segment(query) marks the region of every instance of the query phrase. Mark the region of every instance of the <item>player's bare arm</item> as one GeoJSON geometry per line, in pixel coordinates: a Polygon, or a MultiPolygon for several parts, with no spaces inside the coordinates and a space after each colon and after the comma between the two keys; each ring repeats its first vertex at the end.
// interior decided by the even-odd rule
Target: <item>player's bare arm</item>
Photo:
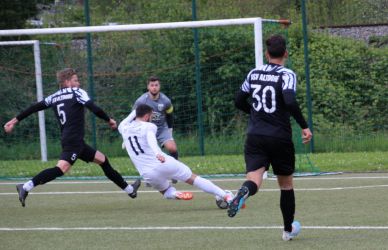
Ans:
{"type": "Polygon", "coordinates": [[[112,130],[118,129],[117,128],[117,124],[115,120],[111,118],[110,119],[108,122],[108,123],[112,130]]]}
{"type": "Polygon", "coordinates": [[[307,129],[302,129],[302,142],[305,144],[309,143],[311,140],[313,135],[312,134],[312,133],[309,128],[305,128],[307,129]]]}
{"type": "Polygon", "coordinates": [[[6,133],[11,133],[14,127],[18,122],[18,119],[15,117],[9,121],[4,125],[4,129],[6,133]]]}
{"type": "Polygon", "coordinates": [[[157,154],[156,157],[161,163],[164,163],[165,161],[165,157],[163,155],[159,154],[157,154]]]}

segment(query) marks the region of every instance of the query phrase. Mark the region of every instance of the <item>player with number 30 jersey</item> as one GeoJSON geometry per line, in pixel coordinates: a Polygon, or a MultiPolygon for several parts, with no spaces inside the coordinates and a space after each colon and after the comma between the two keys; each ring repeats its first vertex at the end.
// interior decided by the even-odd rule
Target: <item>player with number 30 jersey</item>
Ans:
{"type": "Polygon", "coordinates": [[[255,195],[261,186],[265,172],[271,166],[277,178],[280,190],[280,208],[283,216],[284,228],[282,239],[287,241],[297,236],[300,230],[300,222],[294,221],[295,207],[295,199],[293,185],[293,175],[295,168],[295,152],[290,121],[292,115],[302,130],[302,143],[307,143],[312,139],[312,134],[303,116],[296,99],[296,76],[294,72],[284,66],[288,57],[285,38],[280,35],[273,35],[266,40],[266,56],[268,63],[250,71],[235,97],[235,106],[246,113],[250,114],[244,150],[244,157],[246,165],[246,180],[238,191],[228,210],[228,217],[234,217],[248,198],[255,195]]]}
{"type": "MultiPolygon", "coordinates": [[[[263,135],[279,138],[287,139],[291,139],[291,135],[290,114],[283,98],[284,95],[291,99],[295,95],[296,89],[296,75],[292,70],[288,69],[281,65],[275,64],[266,64],[249,72],[248,76],[241,86],[241,91],[251,96],[252,98],[252,107],[250,111],[251,117],[249,121],[248,134],[263,135]]],[[[296,118],[298,122],[304,128],[308,127],[300,112],[294,112],[297,114],[296,118]]]]}

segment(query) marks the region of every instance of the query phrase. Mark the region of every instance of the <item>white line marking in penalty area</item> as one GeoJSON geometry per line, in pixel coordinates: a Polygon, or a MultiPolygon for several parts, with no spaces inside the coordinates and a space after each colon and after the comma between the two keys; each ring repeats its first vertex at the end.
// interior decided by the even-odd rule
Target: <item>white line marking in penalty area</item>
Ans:
{"type": "MultiPolygon", "coordinates": [[[[311,177],[295,177],[293,181],[313,180],[343,180],[364,179],[388,179],[388,175],[386,176],[356,176],[350,177],[352,176],[346,177],[323,177],[319,176],[311,177]]],[[[112,182],[107,180],[95,181],[91,181],[85,180],[83,181],[55,181],[45,184],[48,185],[56,185],[77,184],[112,184],[112,182]]],[[[207,178],[214,182],[243,181],[246,179],[244,178],[234,178],[228,179],[229,178],[222,179],[214,178],[207,178]]],[[[18,184],[23,183],[27,180],[22,180],[18,182],[9,182],[6,180],[0,180],[0,185],[14,185],[18,184]]],[[[271,177],[266,180],[270,180],[273,181],[277,179],[272,177],[271,177]]],[[[130,179],[126,180],[130,182],[130,179]]]]}
{"type": "MultiPolygon", "coordinates": [[[[125,192],[121,191],[71,191],[67,192],[32,192],[28,194],[33,195],[63,195],[84,194],[120,194],[118,193],[122,194],[125,192]]],[[[341,190],[362,189],[373,188],[388,187],[388,185],[370,185],[368,186],[361,186],[345,187],[323,188],[298,188],[294,190],[296,191],[334,191],[341,190]]],[[[260,189],[261,192],[277,192],[280,190],[278,189],[260,189]]],[[[159,193],[159,192],[155,190],[152,190],[148,191],[138,191],[138,193],[159,193]]],[[[204,191],[198,190],[180,190],[183,191],[188,191],[194,193],[201,193],[204,191]]],[[[10,195],[15,195],[16,191],[12,193],[0,193],[0,197],[2,194],[3,196],[10,195]]],[[[235,192],[238,190],[232,190],[231,191],[235,192]]]]}
{"type": "MultiPolygon", "coordinates": [[[[103,181],[105,180],[97,181],[90,181],[84,180],[86,181],[55,181],[45,184],[46,185],[58,185],[77,184],[112,184],[112,182],[110,181],[103,181]]],[[[216,179],[206,178],[214,182],[218,182],[237,181],[244,181],[245,179],[246,178],[234,179],[216,179]]],[[[0,181],[0,185],[15,185],[26,182],[28,180],[22,180],[18,182],[4,182],[0,181]]],[[[130,180],[132,179],[127,179],[128,182],[132,181],[130,180]]]]}
{"type": "MultiPolygon", "coordinates": [[[[169,230],[250,230],[255,229],[259,230],[278,229],[283,229],[283,226],[241,226],[231,227],[209,226],[198,226],[176,227],[171,227],[166,226],[162,227],[67,227],[63,228],[59,227],[42,227],[10,228],[8,227],[0,228],[0,231],[112,231],[116,230],[129,231],[146,231],[169,230]]],[[[388,230],[388,226],[304,226],[303,229],[320,230],[388,230]]]]}
{"type": "MultiPolygon", "coordinates": [[[[294,190],[299,191],[329,191],[342,190],[359,189],[375,188],[384,187],[388,187],[388,185],[370,185],[366,186],[360,186],[342,187],[324,188],[297,188],[294,190]]],[[[264,189],[263,191],[265,191],[264,189]]]]}
{"type": "Polygon", "coordinates": [[[309,180],[345,180],[362,179],[388,179],[388,176],[356,176],[350,177],[352,176],[346,177],[323,177],[318,176],[314,177],[294,177],[295,182],[296,181],[309,180]]]}

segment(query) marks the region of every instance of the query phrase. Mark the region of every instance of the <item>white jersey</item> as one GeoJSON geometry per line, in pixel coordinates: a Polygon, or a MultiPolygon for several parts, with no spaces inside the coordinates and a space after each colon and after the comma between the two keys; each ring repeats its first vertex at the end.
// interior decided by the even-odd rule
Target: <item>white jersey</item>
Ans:
{"type": "Polygon", "coordinates": [[[118,129],[122,136],[129,156],[138,171],[145,181],[151,184],[156,189],[160,191],[166,190],[169,186],[168,180],[175,179],[185,183],[191,176],[192,172],[189,167],[163,152],[157,144],[156,135],[157,128],[155,124],[148,122],[134,120],[130,115],[120,123],[118,129]],[[165,162],[161,162],[155,157],[159,154],[165,157],[165,162]]]}
{"type": "Polygon", "coordinates": [[[162,154],[166,156],[157,145],[156,137],[155,136],[157,129],[156,125],[152,123],[148,122],[141,121],[135,120],[130,122],[125,120],[121,122],[118,129],[122,136],[128,153],[132,161],[137,169],[141,175],[145,172],[154,168],[160,164],[160,161],[156,157],[157,154],[162,154]]]}

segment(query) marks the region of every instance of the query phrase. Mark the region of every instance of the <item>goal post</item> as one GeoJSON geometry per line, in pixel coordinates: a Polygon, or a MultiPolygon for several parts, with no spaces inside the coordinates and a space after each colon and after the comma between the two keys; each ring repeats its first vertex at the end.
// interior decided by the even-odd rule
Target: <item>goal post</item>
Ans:
{"type": "MultiPolygon", "coordinates": [[[[31,44],[33,48],[34,60],[35,71],[36,89],[36,94],[38,102],[43,100],[43,93],[42,76],[40,52],[40,42],[37,40],[29,40],[25,41],[4,41],[0,42],[0,46],[31,46],[31,44]]],[[[47,142],[46,137],[45,120],[45,116],[44,111],[38,111],[39,127],[40,142],[41,154],[41,160],[46,163],[48,158],[47,155],[47,142]]]]}
{"type": "Polygon", "coordinates": [[[245,25],[253,25],[254,29],[255,51],[255,59],[256,66],[263,65],[263,57],[262,53],[263,49],[262,34],[262,22],[269,22],[280,23],[288,25],[292,23],[288,20],[263,19],[259,17],[254,18],[223,19],[217,20],[195,21],[160,23],[140,24],[117,25],[91,26],[75,27],[53,28],[31,29],[22,29],[0,30],[0,36],[10,36],[33,35],[43,35],[64,34],[87,33],[113,32],[128,31],[137,31],[156,30],[169,29],[192,28],[215,27],[222,26],[245,25]]]}
{"type": "MultiPolygon", "coordinates": [[[[107,26],[95,26],[73,27],[56,28],[26,29],[22,29],[0,30],[0,36],[42,35],[65,34],[88,33],[112,32],[129,31],[137,31],[156,30],[169,29],[192,28],[217,27],[220,26],[247,25],[253,25],[255,52],[255,65],[257,67],[263,64],[262,22],[277,22],[285,24],[291,24],[288,20],[263,19],[258,17],[256,18],[249,18],[227,19],[216,20],[198,21],[175,22],[165,23],[135,24],[107,26]]],[[[23,45],[33,45],[34,51],[35,69],[37,92],[37,100],[41,101],[43,98],[42,82],[39,41],[37,40],[31,40],[29,41],[18,41],[0,42],[0,46],[23,45]]],[[[45,127],[44,111],[39,111],[39,126],[41,146],[41,155],[42,161],[47,161],[47,151],[45,127]]]]}
{"type": "MultiPolygon", "coordinates": [[[[73,67],[80,71],[79,77],[85,88],[90,86],[86,79],[86,65],[85,33],[93,33],[93,77],[96,101],[116,119],[121,120],[127,115],[137,97],[144,93],[145,81],[151,75],[159,76],[162,83],[162,91],[171,98],[174,106],[174,136],[182,156],[195,157],[195,166],[199,168],[213,163],[206,160],[216,155],[231,157],[229,161],[221,157],[215,159],[223,169],[217,172],[241,172],[240,168],[244,165],[241,152],[243,147],[246,124],[246,117],[236,111],[231,101],[236,90],[241,84],[243,79],[252,67],[258,67],[264,63],[264,50],[263,37],[279,32],[287,37],[287,30],[281,27],[291,23],[287,20],[263,19],[259,18],[250,18],[161,23],[55,28],[10,30],[0,30],[0,36],[19,36],[28,35],[44,44],[53,41],[56,45],[54,49],[45,48],[41,50],[41,60],[44,67],[45,92],[51,92],[57,89],[57,84],[50,84],[55,82],[55,72],[62,67],[73,67]],[[194,66],[196,49],[192,29],[198,29],[200,61],[199,73],[194,66]],[[202,135],[205,139],[205,154],[201,154],[201,146],[198,142],[202,135]],[[196,89],[197,75],[201,82],[201,89],[196,89]],[[201,92],[204,97],[201,101],[197,98],[201,92]],[[201,125],[199,116],[204,117],[201,125]],[[204,103],[199,108],[198,103],[204,103]]],[[[96,126],[85,124],[85,141],[91,140],[94,132],[101,143],[98,148],[113,157],[126,155],[117,145],[121,139],[117,133],[112,133],[102,121],[97,120],[96,126]]],[[[58,131],[51,125],[56,121],[51,114],[46,113],[48,151],[51,157],[56,155],[58,131]]],[[[19,65],[14,70],[4,71],[23,77],[24,65],[19,65]]],[[[37,127],[25,132],[37,134],[37,127]]],[[[30,98],[35,98],[32,94],[33,88],[29,87],[30,98]]],[[[86,118],[92,114],[87,111],[86,118]]]]}

